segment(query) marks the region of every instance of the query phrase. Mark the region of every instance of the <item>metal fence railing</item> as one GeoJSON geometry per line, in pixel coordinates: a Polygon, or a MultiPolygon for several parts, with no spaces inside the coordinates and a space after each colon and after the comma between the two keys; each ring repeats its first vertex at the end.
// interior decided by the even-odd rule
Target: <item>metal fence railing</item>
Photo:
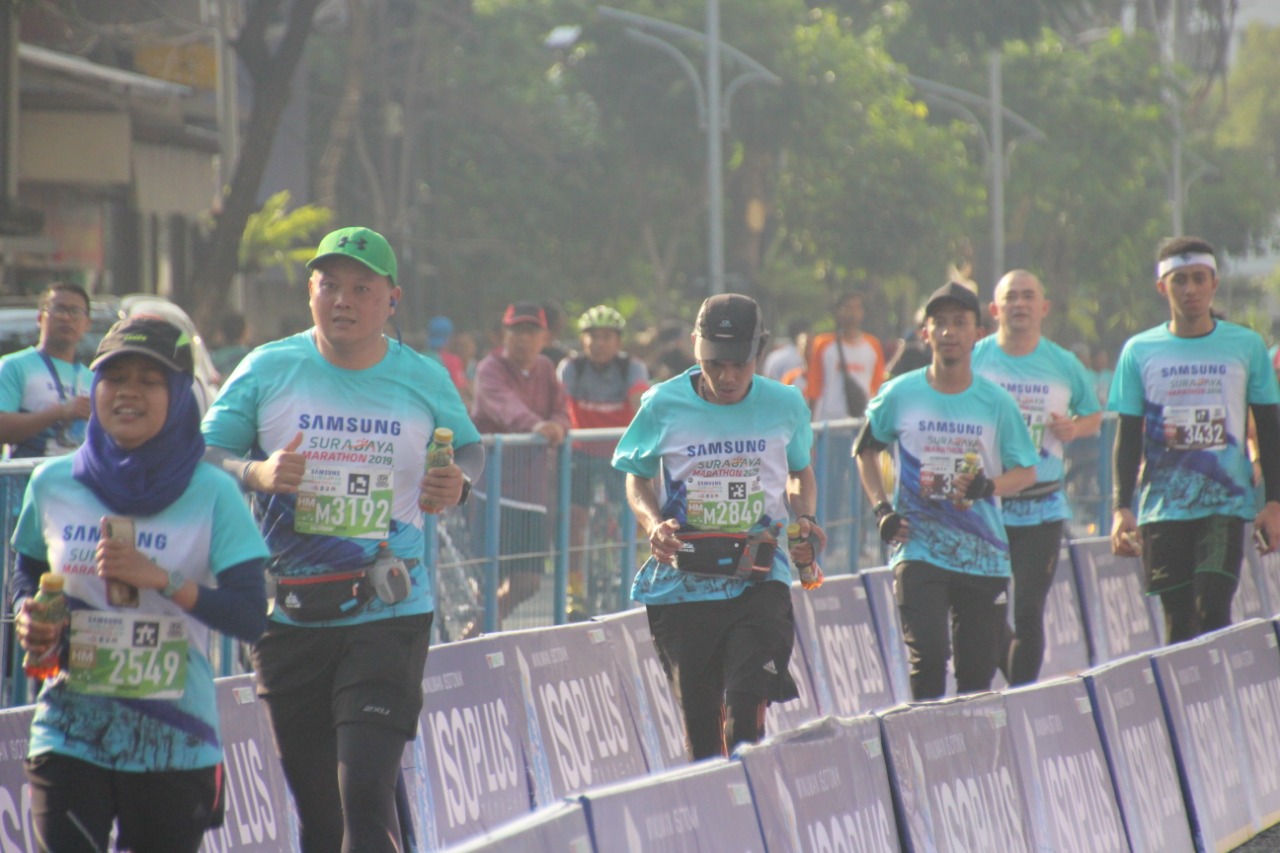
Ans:
{"type": "MultiPolygon", "coordinates": [[[[428,516],[425,558],[436,567],[436,641],[449,641],[503,629],[543,626],[626,609],[633,572],[647,555],[647,545],[625,500],[624,477],[607,463],[621,429],[572,431],[563,446],[553,449],[537,434],[484,435],[488,459],[485,473],[466,506],[447,511],[433,524],[428,516]]],[[[819,491],[818,514],[830,540],[820,563],[828,575],[850,573],[885,562],[850,452],[861,421],[850,419],[815,425],[814,466],[819,491]]],[[[1104,496],[1110,492],[1110,453],[1114,420],[1104,420],[1103,436],[1070,444],[1065,489],[1074,511],[1069,533],[1074,536],[1099,535],[1110,521],[1104,496]]],[[[37,460],[0,461],[0,512],[3,518],[5,590],[13,570],[14,558],[10,543],[26,483],[37,460]]],[[[0,649],[0,702],[5,706],[26,702],[28,693],[13,639],[12,616],[7,605],[0,649]]],[[[243,655],[233,642],[223,637],[214,650],[215,673],[228,675],[243,671],[243,655]]]]}

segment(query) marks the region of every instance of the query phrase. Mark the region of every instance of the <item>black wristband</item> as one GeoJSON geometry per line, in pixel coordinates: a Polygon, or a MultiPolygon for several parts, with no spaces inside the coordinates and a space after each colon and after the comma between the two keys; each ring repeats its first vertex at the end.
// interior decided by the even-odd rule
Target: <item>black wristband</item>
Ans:
{"type": "Polygon", "coordinates": [[[904,522],[904,518],[895,512],[890,512],[879,519],[879,535],[883,542],[887,543],[891,543],[904,522]]]}
{"type": "Polygon", "coordinates": [[[964,494],[964,498],[968,500],[980,500],[988,498],[994,495],[995,488],[993,480],[986,477],[984,473],[978,472],[968,486],[964,494]]]}
{"type": "Polygon", "coordinates": [[[880,501],[873,507],[873,514],[879,519],[886,515],[894,512],[893,505],[888,501],[880,501]]]}
{"type": "Polygon", "coordinates": [[[797,521],[802,519],[807,520],[813,525],[817,525],[818,522],[815,516],[810,514],[804,514],[797,516],[797,521]]]}

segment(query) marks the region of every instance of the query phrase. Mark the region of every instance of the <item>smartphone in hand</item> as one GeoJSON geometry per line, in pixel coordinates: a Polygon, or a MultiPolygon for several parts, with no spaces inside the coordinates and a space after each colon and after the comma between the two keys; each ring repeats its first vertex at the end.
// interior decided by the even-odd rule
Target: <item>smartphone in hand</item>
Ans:
{"type": "MultiPolygon", "coordinates": [[[[138,607],[140,603],[139,589],[123,581],[108,579],[106,583],[107,600],[112,606],[134,608],[138,607]]],[[[137,541],[134,523],[130,517],[107,516],[102,519],[103,533],[108,539],[133,544],[137,541]]]]}

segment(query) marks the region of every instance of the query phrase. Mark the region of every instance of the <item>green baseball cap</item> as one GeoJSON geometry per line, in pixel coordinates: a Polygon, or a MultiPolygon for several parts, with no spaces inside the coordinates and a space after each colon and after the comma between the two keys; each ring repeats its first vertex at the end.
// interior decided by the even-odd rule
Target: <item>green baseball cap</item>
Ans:
{"type": "Polygon", "coordinates": [[[394,285],[397,274],[397,262],[393,251],[386,239],[380,234],[368,228],[356,226],[337,230],[326,235],[318,246],[316,254],[306,265],[308,269],[314,269],[316,264],[327,258],[338,256],[348,257],[361,263],[377,274],[387,276],[394,285]]]}

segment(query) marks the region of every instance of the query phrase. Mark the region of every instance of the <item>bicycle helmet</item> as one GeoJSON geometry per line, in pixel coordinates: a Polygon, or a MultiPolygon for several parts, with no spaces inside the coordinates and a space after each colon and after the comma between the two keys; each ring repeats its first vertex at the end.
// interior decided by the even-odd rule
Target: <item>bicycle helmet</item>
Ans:
{"type": "Polygon", "coordinates": [[[625,329],[626,323],[625,318],[615,309],[606,305],[598,305],[587,310],[581,317],[579,321],[579,331],[585,332],[591,329],[614,329],[620,333],[625,329]]]}

